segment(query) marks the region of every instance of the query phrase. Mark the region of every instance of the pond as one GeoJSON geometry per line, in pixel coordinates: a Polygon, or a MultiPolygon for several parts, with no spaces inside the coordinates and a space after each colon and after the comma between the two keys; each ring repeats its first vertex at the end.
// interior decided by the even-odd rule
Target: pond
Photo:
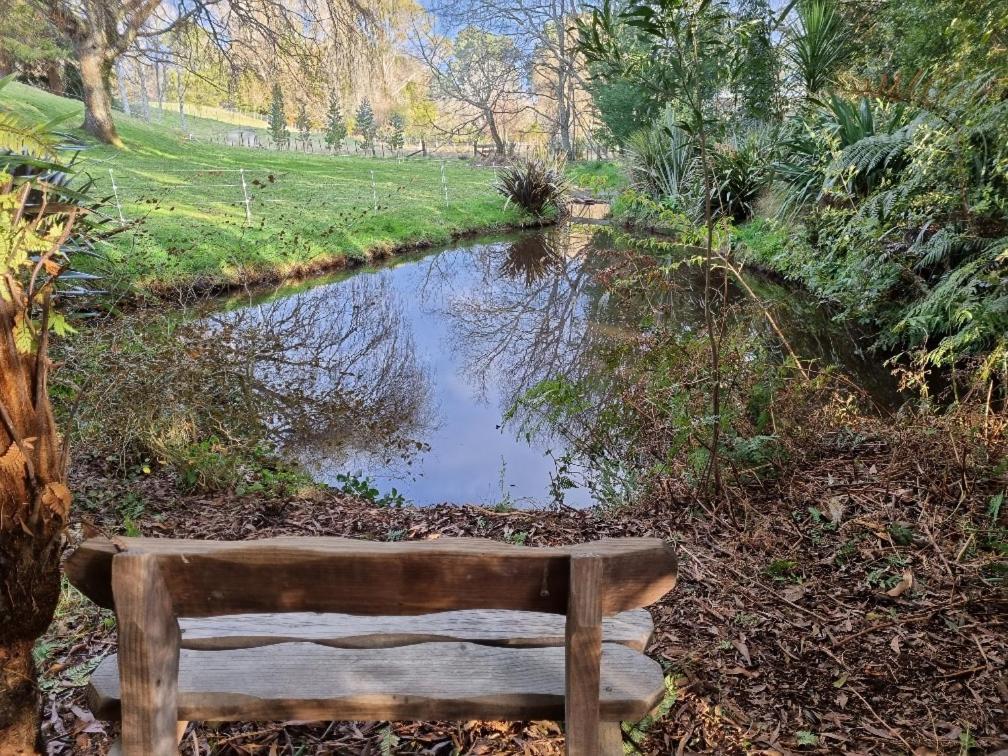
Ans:
{"type": "MultiPolygon", "coordinates": [[[[634,338],[649,321],[648,303],[613,299],[599,277],[614,253],[592,226],[573,224],[538,232],[462,243],[451,248],[397,258],[381,266],[361,268],[258,296],[230,300],[225,318],[254,324],[261,356],[250,368],[290,412],[273,410],[269,422],[282,446],[318,480],[340,488],[368,482],[381,493],[421,505],[445,502],[526,507],[550,504],[557,459],[567,451],[563,435],[522,433],[519,424],[503,421],[520,396],[549,378],[577,381],[595,371],[613,369],[599,357],[599,345],[634,338]]],[[[762,298],[774,301],[776,319],[801,357],[840,365],[883,404],[893,401],[894,391],[886,373],[859,351],[857,340],[832,323],[825,311],[795,293],[764,280],[752,279],[762,298]]],[[[668,308],[680,329],[696,328],[702,321],[697,273],[686,271],[687,294],[668,308]]],[[[563,492],[563,503],[580,508],[594,503],[590,491],[575,484],[563,492]]]]}

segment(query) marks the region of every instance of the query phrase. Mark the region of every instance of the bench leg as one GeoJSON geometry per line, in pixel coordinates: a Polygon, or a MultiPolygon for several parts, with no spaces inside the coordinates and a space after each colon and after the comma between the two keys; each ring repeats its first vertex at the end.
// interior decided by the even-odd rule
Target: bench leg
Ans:
{"type": "MultiPolygon", "coordinates": [[[[177,735],[176,740],[177,745],[180,745],[188,725],[188,721],[179,720],[176,724],[176,731],[177,735]]],[[[107,756],[122,756],[122,743],[120,738],[111,743],[107,756]]],[[[607,756],[609,755],[604,753],[603,756],[607,756]]]]}
{"type": "Polygon", "coordinates": [[[624,756],[623,737],[620,722],[601,722],[599,728],[599,746],[600,756],[624,756]]]}

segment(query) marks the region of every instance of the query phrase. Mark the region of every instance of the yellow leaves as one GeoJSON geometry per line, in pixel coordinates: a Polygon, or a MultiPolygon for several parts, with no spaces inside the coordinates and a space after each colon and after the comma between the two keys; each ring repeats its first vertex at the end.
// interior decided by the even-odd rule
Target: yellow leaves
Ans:
{"type": "Polygon", "coordinates": [[[35,349],[35,332],[32,326],[32,321],[25,316],[23,312],[19,312],[15,317],[14,330],[13,334],[15,346],[18,352],[22,354],[31,354],[35,349]]]}
{"type": "MultiPolygon", "coordinates": [[[[25,274],[31,269],[33,256],[42,257],[52,251],[62,237],[67,223],[72,222],[69,218],[54,215],[39,223],[27,218],[20,212],[26,199],[25,191],[21,188],[12,188],[5,191],[0,191],[0,276],[25,274]]],[[[4,185],[2,173],[0,175],[0,186],[4,185]]],[[[46,264],[47,272],[53,273],[46,264]]]]}

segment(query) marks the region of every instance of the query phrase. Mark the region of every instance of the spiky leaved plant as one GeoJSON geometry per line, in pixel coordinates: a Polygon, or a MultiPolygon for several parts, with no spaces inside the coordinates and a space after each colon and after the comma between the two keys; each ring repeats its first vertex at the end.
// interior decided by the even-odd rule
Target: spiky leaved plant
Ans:
{"type": "Polygon", "coordinates": [[[562,156],[551,156],[543,155],[516,160],[499,172],[495,186],[496,190],[506,198],[508,203],[514,203],[536,217],[541,217],[551,208],[563,213],[570,185],[565,173],[565,162],[562,156]]]}

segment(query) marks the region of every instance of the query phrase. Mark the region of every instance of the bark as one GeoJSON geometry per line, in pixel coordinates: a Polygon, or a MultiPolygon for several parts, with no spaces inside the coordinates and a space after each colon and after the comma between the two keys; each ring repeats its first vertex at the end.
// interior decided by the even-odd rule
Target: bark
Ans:
{"type": "Polygon", "coordinates": [[[503,139],[499,132],[493,112],[490,110],[486,110],[484,115],[490,135],[493,140],[497,154],[502,156],[505,152],[505,144],[503,139]]]}
{"type": "Polygon", "coordinates": [[[557,135],[560,148],[568,158],[573,158],[570,129],[570,105],[568,97],[568,84],[566,34],[562,12],[559,16],[560,22],[556,25],[558,58],[557,63],[557,135]]]}
{"type": "Polygon", "coordinates": [[[39,713],[39,698],[34,683],[36,671],[32,654],[32,641],[23,641],[0,645],[0,754],[33,754],[38,751],[39,713]]]}
{"type": "Polygon", "coordinates": [[[115,64],[116,78],[122,110],[128,116],[132,116],[131,106],[128,98],[128,94],[126,86],[126,81],[125,72],[121,61],[117,60],[115,64]]]}
{"type": "Polygon", "coordinates": [[[65,93],[65,82],[64,69],[65,65],[63,60],[49,62],[47,69],[47,85],[50,91],[61,96],[65,93]]]}
{"type": "Polygon", "coordinates": [[[80,42],[75,46],[83,90],[85,109],[83,129],[103,142],[119,147],[123,146],[112,118],[111,96],[109,90],[109,51],[99,41],[87,39],[80,42]]]}
{"type": "Polygon", "coordinates": [[[147,84],[146,67],[142,61],[137,63],[138,80],[141,102],[142,117],[148,124],[151,119],[149,95],[147,89],[147,84]]]}
{"type": "Polygon", "coordinates": [[[70,504],[70,494],[65,484],[65,464],[48,397],[46,381],[48,366],[44,337],[38,351],[26,354],[18,351],[13,338],[15,320],[23,306],[21,296],[0,298],[0,754],[34,753],[39,725],[39,700],[31,651],[34,643],[50,623],[58,601],[60,586],[60,550],[70,504]]]}

